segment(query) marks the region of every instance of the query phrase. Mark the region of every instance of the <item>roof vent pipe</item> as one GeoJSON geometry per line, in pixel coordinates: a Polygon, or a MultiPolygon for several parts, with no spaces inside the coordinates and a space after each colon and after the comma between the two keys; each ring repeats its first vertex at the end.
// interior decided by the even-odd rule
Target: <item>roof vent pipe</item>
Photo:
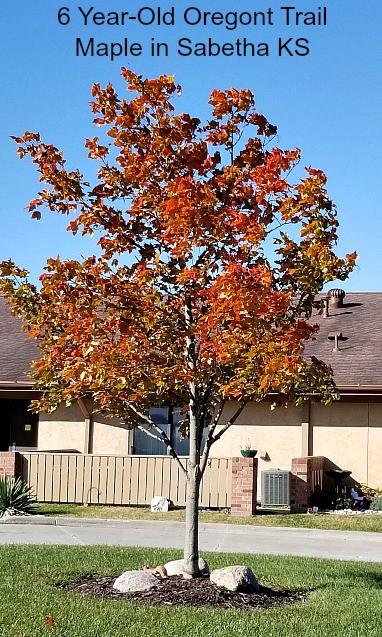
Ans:
{"type": "Polygon", "coordinates": [[[327,295],[320,298],[323,304],[323,309],[322,316],[323,318],[327,318],[329,315],[329,303],[330,299],[329,295],[327,295]]]}
{"type": "Polygon", "coordinates": [[[340,351],[339,344],[339,340],[343,339],[342,338],[342,333],[340,332],[330,332],[328,335],[328,339],[330,340],[334,340],[334,346],[333,351],[336,352],[340,351]]]}
{"type": "Polygon", "coordinates": [[[330,299],[329,304],[330,307],[335,308],[342,308],[343,306],[343,300],[345,296],[345,291],[342,289],[337,288],[335,289],[331,289],[328,291],[328,295],[330,299]]]}

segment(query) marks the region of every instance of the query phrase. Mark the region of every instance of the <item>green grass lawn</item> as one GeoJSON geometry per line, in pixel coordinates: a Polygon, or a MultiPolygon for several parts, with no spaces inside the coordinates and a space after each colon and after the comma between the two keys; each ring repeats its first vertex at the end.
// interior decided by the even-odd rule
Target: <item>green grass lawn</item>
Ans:
{"type": "Polygon", "coordinates": [[[263,585],[309,591],[307,601],[272,610],[252,612],[181,609],[166,607],[148,607],[119,600],[84,597],[55,588],[51,584],[72,580],[91,573],[103,575],[117,574],[129,568],[139,568],[144,563],[158,564],[179,556],[179,552],[156,549],[89,547],[15,546],[0,546],[0,636],[5,637],[168,637],[230,637],[234,635],[240,637],[381,637],[382,593],[382,564],[344,562],[314,559],[271,556],[205,554],[212,568],[236,563],[249,565],[263,585]],[[50,627],[47,623],[47,617],[53,617],[57,625],[50,627]]]}
{"type": "MultiPolygon", "coordinates": [[[[274,514],[266,515],[259,515],[248,518],[235,518],[225,511],[218,512],[200,512],[200,522],[209,523],[249,524],[253,525],[336,530],[350,530],[377,532],[382,532],[382,515],[357,515],[353,516],[335,515],[274,514]]],[[[71,504],[39,504],[39,513],[54,516],[68,516],[92,518],[123,519],[163,520],[172,521],[185,521],[185,510],[176,510],[165,513],[151,513],[149,508],[126,507],[94,505],[85,507],[71,504]]]]}

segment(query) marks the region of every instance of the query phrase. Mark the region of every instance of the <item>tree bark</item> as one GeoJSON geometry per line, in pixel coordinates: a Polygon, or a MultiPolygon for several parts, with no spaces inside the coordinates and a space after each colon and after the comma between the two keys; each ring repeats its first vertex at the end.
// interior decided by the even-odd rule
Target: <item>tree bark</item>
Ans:
{"type": "MultiPolygon", "coordinates": [[[[184,554],[184,571],[193,577],[197,577],[200,573],[198,562],[198,513],[199,493],[201,476],[200,473],[200,466],[199,423],[197,388],[195,380],[191,380],[189,388],[189,432],[190,450],[186,476],[187,480],[186,491],[186,520],[184,554]]],[[[193,321],[190,295],[186,295],[185,300],[185,320],[188,330],[188,334],[186,338],[186,343],[188,367],[194,374],[196,370],[196,362],[195,341],[192,331],[192,325],[193,321]]]]}
{"type": "Polygon", "coordinates": [[[198,563],[199,554],[198,531],[198,512],[200,481],[200,474],[199,465],[192,462],[191,453],[190,454],[187,479],[186,502],[186,524],[185,533],[184,556],[184,568],[185,572],[195,578],[200,575],[200,571],[198,563]]]}

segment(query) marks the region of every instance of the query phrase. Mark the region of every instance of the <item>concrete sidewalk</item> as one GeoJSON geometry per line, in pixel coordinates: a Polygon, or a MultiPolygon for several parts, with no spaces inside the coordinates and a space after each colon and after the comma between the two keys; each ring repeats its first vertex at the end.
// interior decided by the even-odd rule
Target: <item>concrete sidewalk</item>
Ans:
{"type": "MultiPolygon", "coordinates": [[[[377,533],[345,531],[332,531],[275,527],[259,527],[247,525],[215,524],[200,524],[200,551],[255,553],[317,557],[347,560],[382,562],[382,534],[377,533]]],[[[156,547],[182,549],[184,541],[184,522],[164,522],[137,520],[113,520],[34,516],[7,520],[0,523],[0,544],[27,544],[106,545],[156,547]]]]}

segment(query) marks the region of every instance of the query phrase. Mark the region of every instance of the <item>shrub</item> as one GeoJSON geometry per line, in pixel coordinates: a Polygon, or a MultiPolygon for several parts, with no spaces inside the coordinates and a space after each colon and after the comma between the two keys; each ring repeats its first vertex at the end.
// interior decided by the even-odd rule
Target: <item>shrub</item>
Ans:
{"type": "Polygon", "coordinates": [[[381,511],[382,509],[382,497],[375,497],[370,504],[370,510],[379,511],[381,511]]]}
{"type": "Polygon", "coordinates": [[[7,514],[8,515],[14,515],[31,514],[36,513],[36,499],[32,493],[32,489],[20,478],[7,477],[0,478],[0,518],[7,514]]]}
{"type": "Polygon", "coordinates": [[[361,483],[360,486],[361,492],[365,495],[373,497],[382,497],[382,489],[378,487],[376,488],[371,487],[364,483],[361,483]]]}

